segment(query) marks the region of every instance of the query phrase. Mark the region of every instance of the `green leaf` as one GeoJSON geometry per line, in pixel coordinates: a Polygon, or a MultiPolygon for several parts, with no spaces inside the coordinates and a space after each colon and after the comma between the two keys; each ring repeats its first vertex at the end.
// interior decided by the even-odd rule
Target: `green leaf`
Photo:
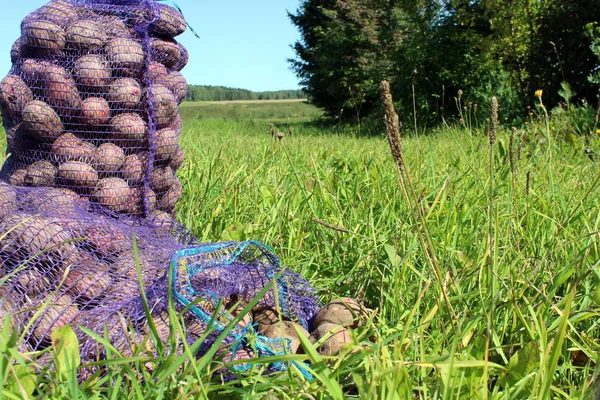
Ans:
{"type": "Polygon", "coordinates": [[[511,387],[539,366],[539,344],[536,340],[528,343],[514,354],[510,359],[506,367],[507,371],[499,378],[498,384],[502,386],[511,387]]]}
{"type": "Polygon", "coordinates": [[[80,363],[79,343],[77,337],[70,325],[66,325],[54,330],[51,335],[53,351],[54,364],[58,375],[65,379],[75,376],[80,363]]]}
{"type": "Polygon", "coordinates": [[[12,371],[13,375],[10,380],[9,384],[6,388],[9,392],[24,398],[29,398],[33,393],[36,387],[36,376],[32,367],[19,364],[12,365],[12,371]]]}
{"type": "Polygon", "coordinates": [[[245,240],[245,233],[243,225],[237,223],[233,223],[223,230],[220,237],[221,241],[235,241],[240,242],[245,240]]]}
{"type": "Polygon", "coordinates": [[[400,264],[401,259],[400,258],[397,253],[395,248],[392,246],[388,244],[384,244],[384,248],[389,259],[393,267],[398,267],[400,264]]]}

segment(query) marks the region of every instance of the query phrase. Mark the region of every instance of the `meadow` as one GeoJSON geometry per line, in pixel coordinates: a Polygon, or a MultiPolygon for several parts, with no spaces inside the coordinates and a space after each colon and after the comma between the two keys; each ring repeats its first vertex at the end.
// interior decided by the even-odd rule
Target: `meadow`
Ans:
{"type": "MultiPolygon", "coordinates": [[[[110,358],[105,364],[110,373],[104,378],[75,385],[48,370],[48,378],[39,378],[38,398],[276,398],[471,399],[592,399],[596,388],[595,378],[600,374],[600,284],[598,163],[585,149],[583,138],[565,134],[567,126],[546,131],[544,123],[534,121],[522,130],[501,129],[492,148],[482,126],[468,129],[460,125],[449,125],[419,137],[402,131],[404,154],[426,224],[417,222],[402,193],[384,130],[366,135],[355,126],[340,126],[321,120],[319,110],[301,102],[273,103],[184,103],[181,108],[184,125],[181,141],[187,159],[179,174],[185,189],[177,218],[203,242],[255,239],[271,246],[287,267],[305,276],[317,289],[323,303],[341,295],[359,298],[378,313],[365,325],[352,332],[353,344],[336,357],[323,357],[308,349],[305,356],[279,356],[278,361],[308,360],[314,379],[306,379],[294,368],[276,375],[264,375],[260,366],[226,383],[211,375],[223,362],[204,358],[197,360],[170,356],[168,345],[158,360],[110,358]],[[429,235],[441,274],[432,269],[418,235],[429,235]],[[267,134],[271,120],[286,136],[279,142],[267,134]],[[289,126],[296,128],[293,136],[287,134],[289,126]]],[[[0,339],[0,398],[20,398],[19,385],[10,366],[16,356],[3,335],[0,339]]]]}

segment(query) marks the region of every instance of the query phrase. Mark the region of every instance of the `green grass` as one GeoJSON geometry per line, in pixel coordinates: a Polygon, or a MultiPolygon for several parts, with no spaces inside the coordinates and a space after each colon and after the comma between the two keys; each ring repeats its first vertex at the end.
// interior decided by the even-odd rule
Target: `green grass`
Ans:
{"type": "MultiPolygon", "coordinates": [[[[498,399],[593,398],[594,379],[600,372],[600,308],[590,297],[600,280],[598,166],[587,157],[578,138],[568,144],[554,139],[551,161],[537,125],[528,128],[514,171],[509,163],[509,133],[501,130],[493,150],[493,247],[489,249],[489,144],[482,132],[449,127],[426,136],[403,140],[405,157],[426,214],[427,224],[443,274],[443,288],[450,300],[452,311],[445,305],[438,280],[425,259],[411,213],[403,197],[385,136],[361,137],[352,128],[332,127],[318,121],[319,111],[302,103],[272,104],[183,104],[184,126],[181,143],[188,157],[179,174],[185,189],[177,217],[203,241],[256,239],[272,246],[284,264],[313,282],[323,301],[346,295],[359,298],[379,312],[374,320],[353,332],[354,344],[338,357],[325,359],[307,350],[315,379],[308,381],[293,369],[275,376],[261,375],[259,367],[235,381],[223,383],[210,376],[221,365],[215,360],[170,356],[166,345],[163,358],[149,362],[155,367],[150,373],[143,366],[149,360],[109,361],[110,376],[74,388],[55,373],[39,381],[44,397],[179,398],[227,397],[232,398],[338,398],[356,396],[363,398],[491,398],[498,399]],[[267,133],[271,119],[280,127],[294,125],[297,134],[275,143],[267,133]],[[329,228],[321,222],[339,227],[346,232],[329,228]],[[494,276],[487,276],[492,259],[494,276]],[[531,181],[526,194],[527,174],[531,181]]],[[[0,339],[0,381],[5,393],[16,393],[15,370],[6,369],[7,359],[15,360],[6,335],[0,339]]]]}

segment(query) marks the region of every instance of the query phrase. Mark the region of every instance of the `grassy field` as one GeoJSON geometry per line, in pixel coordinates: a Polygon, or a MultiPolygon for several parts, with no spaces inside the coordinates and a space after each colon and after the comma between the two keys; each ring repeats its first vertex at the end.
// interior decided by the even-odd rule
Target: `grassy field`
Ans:
{"type": "MultiPolygon", "coordinates": [[[[360,136],[357,128],[337,127],[319,121],[319,111],[304,103],[186,104],[181,107],[184,124],[181,143],[188,157],[179,174],[185,189],[177,217],[203,241],[256,239],[272,246],[286,266],[298,272],[315,285],[323,302],[339,296],[357,297],[378,311],[375,319],[352,333],[354,343],[334,359],[307,355],[315,378],[309,381],[293,368],[275,376],[262,375],[259,369],[228,383],[210,378],[218,363],[176,359],[165,354],[150,374],[139,360],[123,365],[117,359],[108,364],[112,373],[107,379],[74,387],[65,382],[45,383],[46,396],[129,398],[329,398],[402,399],[406,398],[593,399],[594,379],[600,372],[600,298],[600,283],[598,165],[587,156],[579,139],[563,141],[559,130],[544,139],[543,125],[532,124],[525,130],[517,130],[511,143],[509,130],[500,130],[490,161],[490,145],[482,130],[449,127],[426,136],[403,139],[405,155],[427,226],[411,219],[411,209],[403,196],[385,135],[360,136]],[[430,236],[441,274],[436,274],[419,239],[419,233],[430,236]],[[270,120],[284,132],[293,125],[296,133],[277,142],[267,134],[270,120]]],[[[0,367],[5,387],[15,383],[6,367],[7,348],[0,348],[5,358],[0,367]]]]}

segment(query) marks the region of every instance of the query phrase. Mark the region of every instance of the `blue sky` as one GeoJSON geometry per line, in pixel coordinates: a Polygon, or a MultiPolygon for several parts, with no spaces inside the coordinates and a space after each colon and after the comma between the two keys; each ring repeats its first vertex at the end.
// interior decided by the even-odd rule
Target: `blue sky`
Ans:
{"type": "MultiPolygon", "coordinates": [[[[190,62],[182,72],[190,84],[215,85],[244,88],[256,91],[294,89],[298,88],[298,81],[285,59],[293,57],[294,53],[290,47],[299,37],[299,33],[287,17],[287,10],[295,12],[301,0],[262,0],[258,1],[238,0],[219,1],[197,0],[174,0],[183,11],[189,23],[199,35],[200,40],[188,31],[177,38],[190,51],[190,62]]],[[[5,75],[10,68],[10,47],[19,34],[21,19],[30,12],[45,4],[47,0],[2,0],[7,3],[0,14],[0,74],[5,75]]]]}

